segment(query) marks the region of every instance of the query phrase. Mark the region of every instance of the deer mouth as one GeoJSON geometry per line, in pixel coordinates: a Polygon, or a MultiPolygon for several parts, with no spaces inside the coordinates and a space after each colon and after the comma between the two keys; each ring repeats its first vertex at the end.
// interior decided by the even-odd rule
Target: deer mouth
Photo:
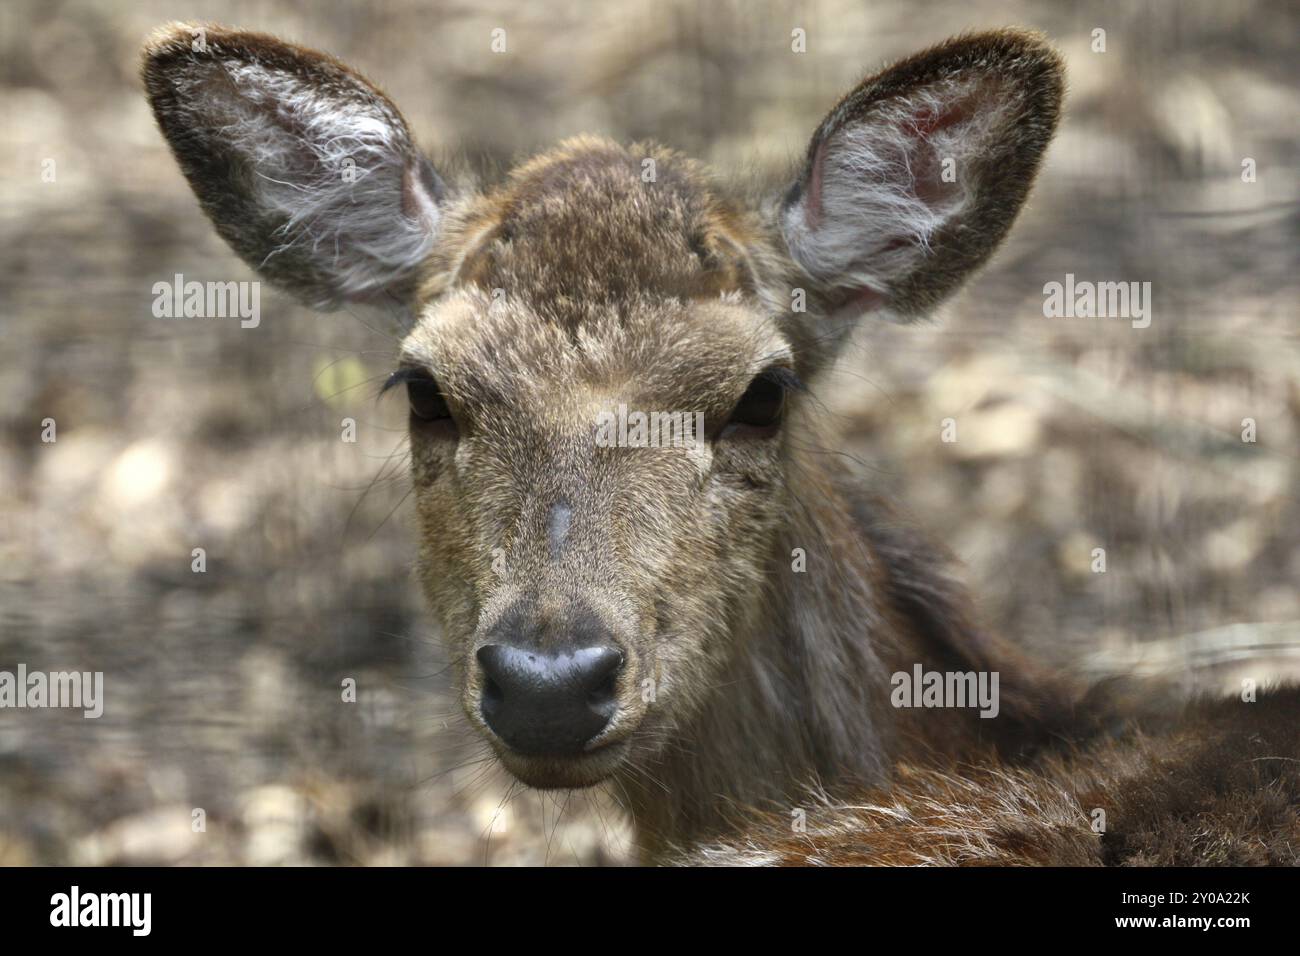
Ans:
{"type": "Polygon", "coordinates": [[[601,745],[579,754],[552,755],[538,754],[521,754],[494,743],[498,758],[504,768],[521,782],[536,789],[579,789],[595,786],[610,778],[625,759],[628,747],[626,741],[616,741],[601,745]]]}

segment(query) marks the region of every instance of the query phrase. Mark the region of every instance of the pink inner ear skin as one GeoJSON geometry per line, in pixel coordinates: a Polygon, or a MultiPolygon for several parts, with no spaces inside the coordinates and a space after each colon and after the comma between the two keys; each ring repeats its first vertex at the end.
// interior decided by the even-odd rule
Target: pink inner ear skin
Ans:
{"type": "Polygon", "coordinates": [[[402,182],[401,209],[404,217],[413,222],[418,222],[431,231],[437,225],[439,214],[435,198],[431,196],[422,179],[418,165],[418,160],[409,160],[403,169],[402,182]]]}
{"type": "MultiPolygon", "coordinates": [[[[938,110],[927,108],[916,111],[910,123],[911,129],[916,138],[932,152],[930,140],[935,133],[966,121],[972,118],[978,105],[978,96],[971,96],[963,101],[938,110]]],[[[939,164],[943,157],[931,154],[928,162],[918,164],[918,171],[915,177],[914,186],[917,197],[929,205],[935,205],[956,188],[956,184],[942,181],[939,164]]]]}
{"type": "Polygon", "coordinates": [[[935,132],[967,119],[973,114],[973,105],[972,100],[967,101],[949,106],[939,111],[927,107],[914,114],[911,124],[913,130],[919,138],[926,140],[935,132]]]}
{"type": "Polygon", "coordinates": [[[837,311],[842,311],[848,313],[869,311],[877,308],[885,302],[886,297],[883,292],[867,287],[862,287],[850,292],[849,296],[837,311]]]}
{"type": "Polygon", "coordinates": [[[810,230],[814,230],[818,227],[821,215],[822,170],[824,163],[826,144],[824,140],[818,147],[814,157],[808,191],[804,207],[805,226],[810,230]]]}

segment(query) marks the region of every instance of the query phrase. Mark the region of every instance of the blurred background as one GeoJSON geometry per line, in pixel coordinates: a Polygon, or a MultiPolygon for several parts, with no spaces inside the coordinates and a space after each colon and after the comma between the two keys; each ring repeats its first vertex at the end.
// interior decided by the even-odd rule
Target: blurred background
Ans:
{"type": "Polygon", "coordinates": [[[271,32],[339,55],[386,88],[431,154],[497,170],[563,136],[584,131],[663,141],[745,175],[789,169],[827,108],[866,71],[962,30],[1018,24],[1046,30],[1070,64],[1069,110],[1030,206],[995,262],[931,326],[871,326],[851,360],[819,389],[862,473],[958,553],[987,624],[1042,655],[1082,670],[1159,672],[1202,690],[1300,672],[1300,326],[1298,311],[1300,5],[1252,0],[1105,3],[812,0],[803,3],[610,0],[341,3],[16,0],[0,7],[0,669],[104,671],[107,706],[98,721],[62,710],[0,711],[0,864],[100,863],[593,864],[627,860],[627,826],[598,793],[545,797],[513,786],[460,730],[435,629],[415,587],[402,399],[374,399],[395,354],[395,329],[381,317],[313,314],[265,286],[258,329],[230,320],[158,320],[151,311],[155,281],[254,279],[210,229],[154,126],[135,73],[141,39],[166,20],[208,20],[271,32]],[[1081,280],[1151,282],[1154,318],[1145,330],[1118,319],[1044,319],[1042,286],[1069,273],[1081,280]],[[944,418],[957,421],[958,442],[939,441],[944,418]],[[340,441],[342,419],[356,419],[357,442],[340,441]],[[357,681],[357,703],[340,700],[345,678],[357,681]],[[57,441],[41,442],[43,419],[57,421],[57,441]],[[505,29],[506,53],[491,52],[493,29],[505,29]],[[1106,573],[1093,572],[1093,548],[1106,549],[1106,573]],[[202,547],[208,569],[192,573],[192,549],[202,547]],[[793,30],[805,31],[806,53],[792,53],[793,30]],[[1255,421],[1257,441],[1243,442],[1243,418],[1255,421]]]}

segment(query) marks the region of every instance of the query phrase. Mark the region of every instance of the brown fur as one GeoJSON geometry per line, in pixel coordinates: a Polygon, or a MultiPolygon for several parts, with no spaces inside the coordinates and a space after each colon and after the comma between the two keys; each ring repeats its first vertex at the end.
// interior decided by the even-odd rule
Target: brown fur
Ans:
{"type": "Polygon", "coordinates": [[[888,787],[838,798],[810,794],[803,833],[795,829],[790,814],[773,814],[751,821],[743,832],[670,859],[679,864],[842,865],[1040,865],[1077,866],[1300,865],[1300,688],[1265,693],[1257,702],[1207,701],[1192,704],[1176,727],[1153,737],[1142,734],[1049,759],[1030,769],[1011,767],[992,757],[978,763],[933,770],[902,766],[888,787]]]}
{"type": "Polygon", "coordinates": [[[413,322],[399,364],[432,376],[453,417],[411,423],[411,457],[420,532],[419,576],[451,650],[466,715],[520,780],[548,788],[610,783],[633,817],[645,858],[681,858],[682,847],[711,847],[692,859],[803,862],[1060,862],[1293,859],[1294,789],[1278,728],[1295,695],[1259,704],[1269,721],[1246,749],[1200,715],[1169,740],[1090,750],[1068,765],[1053,757],[1123,723],[1108,699],[1035,668],[977,628],[946,556],[856,486],[855,475],[821,446],[815,389],[862,312],[881,306],[905,317],[932,307],[995,250],[1022,205],[1060,113],[1063,64],[1039,36],[1011,30],[956,38],[863,81],[819,126],[794,187],[759,210],[743,204],[700,165],[660,146],[578,137],[521,166],[496,188],[450,190],[421,166],[401,117],[381,93],[337,61],[260,36],[209,27],[213,54],[191,55],[182,25],[163,32],[146,50],[145,80],[161,127],[209,215],[245,260],[309,301],[331,304],[358,294],[357,272],[373,260],[381,267],[372,288],[409,301],[413,322]],[[624,652],[616,715],[589,753],[563,759],[515,754],[494,738],[479,712],[482,679],[474,651],[505,627],[548,649],[596,626],[624,652]],[[437,230],[429,255],[413,266],[350,242],[355,203],[329,205],[343,221],[287,220],[262,208],[255,172],[262,155],[332,191],[330,146],[300,135],[309,111],[345,129],[356,110],[382,126],[365,144],[394,181],[362,223],[387,214],[401,231],[437,230]],[[898,711],[889,706],[890,675],[919,663],[928,670],[999,671],[1002,712],[992,721],[966,710],[898,711]],[[607,448],[593,441],[594,416],[620,403],[634,409],[702,411],[709,440],[696,448],[607,448]],[[825,202],[857,188],[898,215],[860,224],[895,271],[860,262],[835,273],[821,256],[852,250],[856,234],[834,235],[825,202]],[[756,374],[775,367],[796,375],[779,428],[746,432],[727,423],[756,374]],[[1157,780],[1185,785],[1235,751],[1257,755],[1214,778],[1222,793],[1204,806],[1222,833],[1207,839],[1157,780]],[[250,62],[264,66],[270,87],[310,94],[274,103],[246,84],[233,97],[225,77],[250,62]],[[948,187],[933,172],[947,134],[968,137],[960,185],[948,187]],[[1250,785],[1268,783],[1270,834],[1251,855],[1250,785]],[[857,149],[882,180],[842,181],[826,157],[857,149]],[[792,840],[785,824],[812,789],[836,795],[810,811],[810,833],[792,840]],[[1094,804],[1112,808],[1112,829],[1098,842],[1083,810],[1094,804]],[[257,142],[232,135],[231,114],[261,133],[257,142]],[[933,231],[916,209],[944,211],[933,231]],[[811,312],[791,307],[799,291],[808,292],[811,312]]]}

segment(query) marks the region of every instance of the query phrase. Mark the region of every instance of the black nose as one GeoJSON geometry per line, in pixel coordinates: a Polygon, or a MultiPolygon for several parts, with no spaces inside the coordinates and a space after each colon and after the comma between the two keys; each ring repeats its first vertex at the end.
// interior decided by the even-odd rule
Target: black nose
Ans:
{"type": "Polygon", "coordinates": [[[503,644],[486,644],[476,654],[485,676],[480,710],[489,727],[514,751],[532,755],[563,755],[580,753],[584,745],[603,730],[616,711],[615,680],[624,659],[621,651],[609,645],[557,652],[525,649],[503,644]]]}

